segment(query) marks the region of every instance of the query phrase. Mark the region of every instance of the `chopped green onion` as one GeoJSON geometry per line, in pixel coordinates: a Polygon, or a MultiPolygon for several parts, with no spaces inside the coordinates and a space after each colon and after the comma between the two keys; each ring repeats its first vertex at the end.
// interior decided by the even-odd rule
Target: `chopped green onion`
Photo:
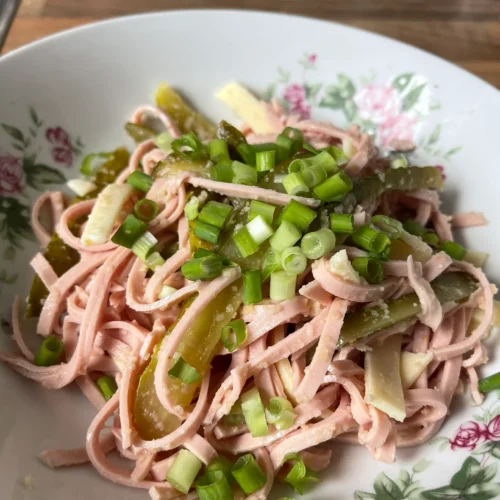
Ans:
{"type": "Polygon", "coordinates": [[[278,225],[283,221],[287,221],[292,223],[297,226],[303,233],[307,228],[317,216],[315,211],[303,205],[299,202],[295,200],[291,200],[284,208],[281,213],[278,219],[278,225]]]}
{"type": "Polygon", "coordinates": [[[181,273],[188,279],[192,281],[201,280],[207,280],[214,279],[222,273],[223,265],[221,258],[215,255],[211,256],[208,256],[192,259],[184,263],[181,268],[181,273]]]}
{"type": "Polygon", "coordinates": [[[174,461],[168,470],[166,475],[166,479],[175,489],[184,494],[188,493],[194,481],[202,466],[202,462],[191,452],[183,449],[179,451],[174,461]]]}
{"type": "Polygon", "coordinates": [[[232,468],[233,464],[227,457],[220,455],[207,465],[206,471],[209,472],[221,471],[224,475],[229,484],[236,483],[231,473],[232,468]]]}
{"type": "Polygon", "coordinates": [[[113,158],[114,154],[113,152],[109,152],[105,153],[96,153],[87,155],[83,160],[82,165],[80,171],[83,175],[91,177],[95,175],[104,164],[108,161],[113,158]]]}
{"type": "Polygon", "coordinates": [[[429,245],[433,247],[438,248],[440,245],[440,240],[436,233],[435,233],[431,231],[427,231],[422,237],[423,241],[429,245]]]}
{"type": "Polygon", "coordinates": [[[63,353],[63,342],[59,337],[55,336],[49,336],[45,338],[35,356],[34,363],[37,366],[42,366],[46,367],[55,365],[60,363],[63,353]]]}
{"type": "Polygon", "coordinates": [[[264,143],[260,144],[256,144],[252,145],[252,146],[256,152],[269,151],[274,151],[276,152],[278,148],[277,148],[276,144],[272,143],[264,143]]]}
{"type": "Polygon", "coordinates": [[[277,153],[277,161],[278,163],[292,156],[298,152],[302,148],[303,142],[303,135],[301,131],[297,129],[289,127],[286,127],[281,134],[277,137],[276,141],[277,153]]]}
{"type": "Polygon", "coordinates": [[[274,397],[270,399],[268,407],[266,410],[266,416],[268,423],[272,424],[279,430],[285,430],[292,426],[296,416],[293,410],[292,404],[286,399],[279,397],[274,397]]]}
{"type": "Polygon", "coordinates": [[[227,425],[231,425],[231,426],[244,424],[245,420],[241,408],[241,404],[239,400],[231,407],[229,414],[228,414],[223,417],[223,422],[227,425]]]}
{"type": "Polygon", "coordinates": [[[353,215],[349,214],[339,214],[331,213],[330,216],[330,224],[331,230],[335,233],[344,233],[349,234],[354,231],[354,219],[353,215]]]}
{"type": "Polygon", "coordinates": [[[170,134],[169,132],[163,132],[156,136],[155,141],[155,145],[159,148],[168,153],[172,153],[172,149],[171,145],[174,139],[170,134]]]}
{"type": "Polygon", "coordinates": [[[267,172],[273,170],[275,166],[275,151],[261,151],[256,153],[256,168],[257,172],[267,172]]]}
{"type": "Polygon", "coordinates": [[[268,249],[261,266],[262,274],[262,283],[269,277],[271,273],[277,271],[282,270],[281,259],[281,252],[274,250],[272,247],[268,249]]]}
{"type": "Polygon", "coordinates": [[[195,236],[201,239],[209,242],[215,245],[219,241],[221,230],[221,228],[203,222],[198,218],[194,224],[194,232],[195,236]]]}
{"type": "Polygon", "coordinates": [[[232,182],[237,184],[250,185],[255,185],[258,179],[256,169],[250,166],[237,161],[233,161],[232,166],[233,174],[233,178],[232,182]]]}
{"type": "Polygon", "coordinates": [[[228,146],[226,142],[222,139],[213,139],[209,144],[209,152],[210,158],[214,163],[218,163],[219,161],[224,160],[230,161],[228,146]]]}
{"type": "Polygon", "coordinates": [[[315,165],[304,171],[303,170],[302,175],[308,187],[314,187],[323,182],[327,179],[327,174],[325,170],[321,165],[315,165]]]}
{"type": "Polygon", "coordinates": [[[202,159],[206,155],[205,151],[204,146],[198,138],[191,132],[188,133],[175,140],[171,143],[172,150],[180,155],[184,159],[190,161],[194,161],[202,159]]]}
{"type": "Polygon", "coordinates": [[[231,321],[228,325],[224,326],[221,331],[221,341],[225,348],[230,352],[232,352],[243,343],[246,339],[246,325],[242,319],[237,319],[231,321]]]}
{"type": "Polygon", "coordinates": [[[192,196],[186,204],[184,208],[184,213],[186,217],[189,221],[195,220],[198,217],[199,213],[200,199],[196,196],[192,196]]]}
{"type": "Polygon", "coordinates": [[[145,263],[152,271],[156,271],[156,269],[164,265],[165,261],[159,252],[152,252],[146,259],[145,263]]]}
{"type": "Polygon", "coordinates": [[[305,271],[307,264],[307,259],[302,250],[298,247],[290,247],[284,250],[281,255],[281,262],[283,270],[288,273],[298,275],[305,271]]]}
{"type": "Polygon", "coordinates": [[[194,252],[193,257],[195,258],[199,258],[209,256],[214,256],[218,258],[222,261],[223,266],[227,266],[231,265],[231,261],[228,258],[221,256],[214,252],[206,249],[204,248],[199,248],[194,252]]]}
{"type": "Polygon", "coordinates": [[[173,287],[167,285],[163,285],[159,294],[158,295],[158,299],[161,300],[167,297],[176,292],[177,292],[177,289],[173,287]]]}
{"type": "Polygon", "coordinates": [[[319,259],[333,250],[336,241],[335,234],[329,229],[323,228],[317,231],[308,233],[302,238],[301,245],[302,250],[308,259],[319,259]]]}
{"type": "Polygon", "coordinates": [[[104,397],[105,401],[109,401],[114,394],[117,390],[117,385],[114,377],[109,376],[105,375],[98,378],[96,382],[100,390],[104,397]]]}
{"type": "Polygon", "coordinates": [[[459,244],[452,241],[445,241],[441,243],[441,250],[448,254],[452,259],[457,260],[463,260],[467,254],[467,250],[459,244]]]}
{"type": "Polygon", "coordinates": [[[303,175],[299,172],[295,172],[287,175],[283,180],[283,185],[288,194],[293,195],[298,195],[309,192],[309,188],[305,181],[303,175]]]}
{"type": "Polygon", "coordinates": [[[147,231],[148,226],[145,222],[141,221],[132,215],[128,215],[124,221],[120,226],[111,239],[112,242],[120,246],[131,249],[136,241],[147,231]]]}
{"type": "Polygon", "coordinates": [[[157,243],[158,241],[154,235],[149,232],[145,232],[133,245],[132,248],[132,252],[144,262],[145,262],[148,257],[157,243]]]}
{"type": "Polygon", "coordinates": [[[305,486],[310,482],[318,482],[319,480],[315,474],[306,467],[302,459],[299,454],[290,454],[284,460],[294,460],[295,462],[290,471],[285,477],[285,482],[288,482],[299,494],[303,494],[305,486]]]}
{"type": "Polygon", "coordinates": [[[335,160],[338,166],[342,166],[347,164],[349,160],[346,155],[342,149],[336,146],[329,146],[323,149],[323,151],[325,151],[329,153],[335,160]]]}
{"type": "Polygon", "coordinates": [[[195,368],[190,365],[180,356],[168,372],[169,377],[173,378],[180,379],[183,383],[188,384],[200,381],[201,379],[199,372],[195,368]]]}
{"type": "Polygon", "coordinates": [[[250,209],[249,213],[248,220],[251,221],[258,216],[262,216],[265,221],[269,224],[272,224],[276,207],[272,205],[256,200],[252,200],[250,204],[250,209]]]}
{"type": "Polygon", "coordinates": [[[319,151],[310,144],[306,143],[303,144],[303,149],[304,149],[309,152],[315,155],[319,154],[319,151]]]}
{"type": "Polygon", "coordinates": [[[296,280],[297,276],[294,274],[289,274],[284,271],[277,271],[270,274],[270,298],[273,300],[287,300],[292,298],[295,296],[296,280]]]}
{"type": "Polygon", "coordinates": [[[237,146],[237,151],[247,165],[256,166],[256,150],[255,146],[246,143],[242,143],[237,146]]]}
{"type": "Polygon", "coordinates": [[[243,272],[243,280],[244,302],[245,305],[260,303],[262,300],[261,277],[260,270],[256,269],[243,272]]]}
{"type": "Polygon", "coordinates": [[[484,378],[479,381],[479,391],[483,393],[489,392],[500,388],[500,372],[484,378]]]}
{"type": "Polygon", "coordinates": [[[196,490],[199,500],[233,500],[234,496],[233,490],[229,484],[226,476],[222,470],[216,469],[218,470],[208,471],[196,481],[196,490]]]}
{"type": "Polygon", "coordinates": [[[231,183],[233,180],[233,170],[231,164],[219,163],[210,167],[210,179],[220,182],[224,182],[231,183]]]}
{"type": "Polygon", "coordinates": [[[352,264],[353,268],[364,278],[371,284],[377,284],[383,282],[384,277],[383,267],[380,260],[373,258],[363,257],[360,257],[353,259],[352,264]]]}
{"type": "Polygon", "coordinates": [[[400,238],[403,228],[401,222],[395,219],[382,215],[376,215],[370,219],[370,224],[375,226],[379,230],[388,235],[391,240],[394,240],[400,238]]]}
{"type": "Polygon", "coordinates": [[[209,201],[203,208],[200,213],[198,220],[202,222],[222,229],[226,224],[230,217],[233,209],[230,205],[221,203],[214,201],[209,201]]]}
{"type": "Polygon", "coordinates": [[[421,237],[425,234],[426,230],[425,228],[416,222],[410,219],[407,219],[403,224],[403,229],[409,233],[415,236],[421,237]]]}
{"type": "Polygon", "coordinates": [[[127,179],[127,183],[135,189],[139,190],[145,193],[149,191],[154,181],[152,177],[142,172],[136,170],[136,171],[132,172],[127,179]]]}
{"type": "Polygon", "coordinates": [[[408,163],[405,157],[403,156],[399,156],[399,157],[392,159],[390,163],[391,164],[391,168],[395,169],[402,168],[406,168],[408,167],[408,163]]]}
{"type": "Polygon", "coordinates": [[[352,239],[356,245],[370,252],[381,253],[390,245],[390,240],[387,235],[372,228],[366,225],[358,227],[351,236],[352,239]]]}
{"type": "Polygon", "coordinates": [[[315,167],[322,167],[326,174],[331,175],[338,173],[339,169],[335,160],[328,152],[324,151],[311,158],[302,158],[293,160],[290,164],[288,169],[289,173],[295,172],[299,172],[303,173],[310,168],[315,167]]]}
{"type": "Polygon", "coordinates": [[[241,396],[241,404],[242,412],[245,418],[245,421],[252,436],[253,437],[260,437],[268,435],[269,431],[265,416],[265,410],[258,389],[254,387],[241,396]]]}
{"type": "Polygon", "coordinates": [[[234,478],[246,495],[248,495],[262,488],[266,484],[267,478],[265,473],[256,462],[252,454],[249,453],[240,457],[234,464],[231,472],[234,478]]]}
{"type": "Polygon", "coordinates": [[[157,216],[159,211],[159,207],[157,203],[151,200],[147,199],[141,199],[134,205],[133,212],[137,219],[145,222],[149,222],[153,220],[157,216]]]}
{"type": "Polygon", "coordinates": [[[286,249],[295,245],[302,235],[299,229],[293,224],[287,220],[283,220],[273,236],[271,237],[270,242],[271,247],[276,251],[280,252],[286,249]]]}
{"type": "Polygon", "coordinates": [[[255,253],[259,249],[259,245],[254,241],[249,231],[246,226],[244,226],[233,234],[232,238],[241,256],[241,257],[245,258],[255,253]]]}
{"type": "Polygon", "coordinates": [[[318,185],[313,189],[315,196],[322,201],[329,202],[336,201],[340,201],[344,198],[346,194],[352,190],[353,184],[352,180],[348,175],[343,172],[339,172],[318,185]]]}
{"type": "Polygon", "coordinates": [[[261,245],[265,241],[273,235],[274,231],[271,226],[267,223],[263,217],[259,215],[246,224],[246,227],[250,235],[254,241],[257,245],[261,245]]]}

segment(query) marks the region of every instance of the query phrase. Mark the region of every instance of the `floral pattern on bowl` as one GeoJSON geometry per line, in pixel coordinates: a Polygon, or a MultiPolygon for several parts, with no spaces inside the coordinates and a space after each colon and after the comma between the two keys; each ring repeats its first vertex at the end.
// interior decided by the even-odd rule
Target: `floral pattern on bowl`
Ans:
{"type": "MultiPolygon", "coordinates": [[[[30,218],[30,205],[28,201],[33,198],[29,190],[40,192],[65,182],[66,178],[60,168],[55,168],[40,161],[41,152],[49,151],[54,165],[68,168],[72,166],[76,158],[82,154],[83,144],[80,138],[73,139],[61,126],[46,127],[33,107],[29,107],[29,123],[23,130],[8,124],[0,123],[0,132],[7,141],[7,146],[0,150],[0,237],[9,243],[2,256],[3,261],[13,260],[18,250],[23,249],[26,241],[33,241],[30,218]]],[[[10,285],[16,282],[18,276],[4,268],[0,269],[0,283],[10,285]]]]}
{"type": "Polygon", "coordinates": [[[375,72],[360,78],[359,84],[343,73],[337,73],[335,83],[323,83],[315,81],[314,74],[318,67],[319,59],[316,54],[305,54],[297,63],[298,69],[288,71],[278,66],[278,78],[266,88],[263,98],[268,99],[276,98],[288,112],[298,115],[303,119],[308,119],[322,108],[340,112],[345,123],[355,123],[372,136],[376,145],[385,152],[397,149],[408,149],[410,145],[416,144],[429,154],[447,159],[459,152],[461,148],[452,148],[446,151],[442,151],[436,147],[441,135],[441,124],[437,125],[429,135],[425,136],[420,132],[425,121],[429,114],[439,109],[440,105],[434,98],[427,79],[413,72],[402,73],[385,82],[379,81],[375,72]]]}

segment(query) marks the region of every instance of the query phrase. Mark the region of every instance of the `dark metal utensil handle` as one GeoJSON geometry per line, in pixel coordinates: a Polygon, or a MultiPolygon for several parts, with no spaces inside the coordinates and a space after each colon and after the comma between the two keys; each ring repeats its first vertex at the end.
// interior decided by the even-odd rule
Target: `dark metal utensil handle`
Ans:
{"type": "Polygon", "coordinates": [[[19,6],[21,0],[0,0],[0,51],[2,48],[10,28],[12,22],[15,16],[19,6]]]}

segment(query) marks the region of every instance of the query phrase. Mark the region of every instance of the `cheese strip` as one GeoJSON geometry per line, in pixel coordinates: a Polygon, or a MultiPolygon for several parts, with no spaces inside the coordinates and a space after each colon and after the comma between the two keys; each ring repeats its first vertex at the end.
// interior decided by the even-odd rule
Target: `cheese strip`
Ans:
{"type": "Polygon", "coordinates": [[[401,355],[401,365],[400,370],[403,389],[407,389],[411,387],[418,378],[424,371],[428,365],[432,360],[432,353],[421,353],[403,352],[401,355]]]}
{"type": "Polygon", "coordinates": [[[216,97],[229,107],[230,107],[235,114],[257,134],[266,134],[275,132],[269,122],[264,104],[260,101],[243,86],[236,82],[232,82],[217,92],[216,97]]]}
{"type": "Polygon", "coordinates": [[[366,352],[365,357],[365,401],[372,405],[396,420],[402,423],[406,416],[404,397],[400,371],[401,347],[402,335],[395,335],[390,337],[380,346],[375,347],[370,351],[366,352]]]}

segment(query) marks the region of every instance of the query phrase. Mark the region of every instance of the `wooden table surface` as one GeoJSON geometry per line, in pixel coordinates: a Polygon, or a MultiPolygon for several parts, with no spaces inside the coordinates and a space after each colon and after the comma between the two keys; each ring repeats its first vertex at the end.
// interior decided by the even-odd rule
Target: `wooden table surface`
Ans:
{"type": "Polygon", "coordinates": [[[395,38],[434,53],[459,65],[500,88],[500,0],[273,0],[24,0],[2,51],[6,52],[53,33],[97,20],[122,15],[159,10],[199,8],[242,8],[291,13],[331,20],[359,27],[395,38]]]}

